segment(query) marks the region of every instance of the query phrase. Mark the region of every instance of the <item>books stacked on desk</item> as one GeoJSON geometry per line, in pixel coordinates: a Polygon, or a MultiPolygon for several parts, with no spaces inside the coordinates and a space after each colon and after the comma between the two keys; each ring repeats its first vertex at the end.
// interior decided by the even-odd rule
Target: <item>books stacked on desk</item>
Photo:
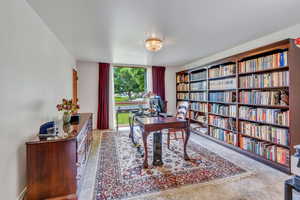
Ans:
{"type": "Polygon", "coordinates": [[[254,74],[246,76],[243,76],[239,78],[239,83],[241,88],[256,88],[275,87],[284,87],[288,86],[289,82],[289,72],[285,71],[283,72],[276,72],[260,74],[254,74]]]}
{"type": "Polygon", "coordinates": [[[239,71],[240,73],[251,72],[268,69],[277,68],[283,67],[288,65],[288,62],[287,51],[285,51],[283,52],[277,53],[270,55],[253,59],[245,61],[239,63],[239,71]]]}
{"type": "Polygon", "coordinates": [[[234,64],[229,64],[227,65],[222,65],[218,67],[216,67],[209,69],[209,78],[213,78],[220,77],[224,76],[233,75],[236,73],[236,65],[234,64]]]}
{"type": "Polygon", "coordinates": [[[260,108],[256,108],[245,106],[241,106],[239,109],[239,116],[241,120],[248,120],[260,122],[267,123],[275,125],[289,126],[289,111],[283,111],[279,109],[272,109],[260,108]]]}

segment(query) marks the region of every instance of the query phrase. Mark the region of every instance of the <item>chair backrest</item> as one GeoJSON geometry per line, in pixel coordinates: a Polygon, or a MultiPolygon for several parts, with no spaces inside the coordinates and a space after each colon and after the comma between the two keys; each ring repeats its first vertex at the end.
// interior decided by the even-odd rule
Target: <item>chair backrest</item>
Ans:
{"type": "Polygon", "coordinates": [[[189,103],[185,101],[181,101],[183,102],[178,102],[177,109],[176,118],[181,119],[186,119],[187,114],[189,105],[189,103]]]}

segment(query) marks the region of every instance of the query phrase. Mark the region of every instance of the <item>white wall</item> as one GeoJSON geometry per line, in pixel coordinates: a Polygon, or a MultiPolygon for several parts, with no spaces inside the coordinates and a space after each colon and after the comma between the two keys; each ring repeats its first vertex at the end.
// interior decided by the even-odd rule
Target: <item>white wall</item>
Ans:
{"type": "Polygon", "coordinates": [[[71,97],[72,89],[72,69],[75,65],[75,60],[66,50],[31,7],[23,0],[2,0],[0,8],[0,22],[1,26],[0,37],[0,93],[1,97],[0,110],[1,110],[0,121],[1,132],[0,137],[0,189],[1,199],[10,200],[15,200],[26,185],[26,154],[25,141],[37,134],[41,123],[58,118],[58,113],[56,109],[56,104],[64,97],[71,97]]]}
{"type": "Polygon", "coordinates": [[[93,113],[93,126],[94,130],[96,128],[98,104],[98,90],[99,70],[98,63],[94,62],[89,62],[77,61],[78,79],[78,96],[80,108],[81,113],[82,112],[89,112],[93,113]]]}
{"type": "Polygon", "coordinates": [[[210,56],[205,57],[194,62],[188,64],[178,69],[178,71],[191,68],[200,66],[217,60],[220,59],[234,55],[249,50],[262,46],[282,40],[290,38],[295,38],[300,37],[300,24],[298,24],[293,26],[265,36],[248,42],[237,46],[233,48],[229,49],[223,51],[210,56]]]}
{"type": "Polygon", "coordinates": [[[168,107],[167,105],[168,113],[176,114],[176,71],[178,71],[178,67],[168,66],[166,67],[165,76],[165,91],[166,99],[168,102],[168,107]]]}

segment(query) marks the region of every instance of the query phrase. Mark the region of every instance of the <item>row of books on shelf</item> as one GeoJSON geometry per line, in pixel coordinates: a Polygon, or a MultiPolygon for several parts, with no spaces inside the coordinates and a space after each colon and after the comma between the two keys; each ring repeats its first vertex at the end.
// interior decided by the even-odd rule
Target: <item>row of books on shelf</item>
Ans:
{"type": "Polygon", "coordinates": [[[243,134],[258,138],[259,139],[269,141],[274,143],[288,146],[289,144],[289,134],[288,129],[275,127],[266,125],[262,125],[255,123],[243,121],[240,121],[240,132],[243,134]]]}
{"type": "Polygon", "coordinates": [[[219,140],[226,142],[226,143],[234,145],[234,146],[238,146],[238,138],[237,134],[230,131],[228,131],[220,129],[213,127],[209,127],[209,132],[210,136],[211,136],[218,139],[219,140]]]}
{"type": "Polygon", "coordinates": [[[191,73],[191,81],[194,81],[206,79],[206,75],[207,77],[206,72],[207,74],[206,70],[204,71],[203,71],[195,73],[191,73]]]}
{"type": "Polygon", "coordinates": [[[184,100],[189,100],[189,94],[187,93],[177,93],[177,99],[184,100]]]}
{"type": "Polygon", "coordinates": [[[276,124],[277,125],[288,126],[289,124],[289,111],[283,111],[279,109],[272,109],[260,108],[256,108],[245,106],[241,106],[239,109],[239,117],[242,119],[256,121],[264,123],[276,124]]]}
{"type": "Polygon", "coordinates": [[[189,84],[185,83],[181,83],[177,85],[177,91],[189,91],[189,84]]]}
{"type": "Polygon", "coordinates": [[[203,90],[207,89],[207,81],[200,81],[202,82],[191,83],[191,85],[190,88],[191,86],[191,91],[203,90]]]}
{"type": "Polygon", "coordinates": [[[209,93],[209,101],[222,102],[235,102],[236,100],[236,92],[234,91],[227,91],[225,92],[213,92],[209,93]]]}
{"type": "Polygon", "coordinates": [[[218,116],[213,115],[209,115],[208,120],[209,118],[209,124],[216,126],[220,128],[228,129],[232,131],[236,131],[236,121],[234,119],[230,118],[225,118],[218,116]]]}
{"type": "Polygon", "coordinates": [[[290,160],[289,150],[285,148],[276,146],[266,142],[264,142],[251,138],[240,136],[240,148],[241,148],[247,151],[254,153],[267,159],[285,165],[289,165],[289,158],[290,160]]]}
{"type": "Polygon", "coordinates": [[[191,110],[203,112],[208,112],[208,105],[205,103],[194,102],[190,104],[191,108],[191,110]]]}
{"type": "Polygon", "coordinates": [[[190,93],[190,100],[197,101],[206,101],[207,99],[207,94],[204,92],[192,92],[194,93],[190,93]]]}
{"type": "Polygon", "coordinates": [[[192,119],[199,122],[206,124],[207,124],[207,117],[205,115],[201,115],[200,113],[192,111],[189,112],[190,116],[190,119],[192,119]]]}
{"type": "Polygon", "coordinates": [[[249,104],[269,105],[288,105],[289,98],[288,91],[288,90],[268,91],[263,91],[254,90],[250,91],[241,91],[239,94],[240,103],[249,104]]]}
{"type": "Polygon", "coordinates": [[[283,71],[285,72],[278,72],[259,74],[253,74],[248,76],[244,76],[239,78],[239,87],[242,88],[258,88],[271,87],[275,87],[288,86],[289,84],[289,72],[287,71],[283,71]]]}
{"type": "Polygon", "coordinates": [[[189,82],[189,75],[187,74],[178,74],[176,77],[176,83],[189,82]]]}
{"type": "Polygon", "coordinates": [[[209,89],[213,90],[224,89],[232,89],[236,88],[236,78],[228,78],[224,79],[218,80],[213,80],[209,81],[209,89]]]}
{"type": "Polygon", "coordinates": [[[209,69],[209,78],[213,78],[220,77],[224,76],[233,75],[236,73],[236,64],[229,64],[227,65],[220,65],[220,66],[209,69]]]}
{"type": "Polygon", "coordinates": [[[227,116],[232,117],[236,117],[237,108],[236,105],[231,105],[215,104],[209,104],[209,109],[211,113],[213,113],[227,116]]]}
{"type": "Polygon", "coordinates": [[[239,71],[240,73],[251,72],[268,69],[277,68],[283,67],[288,65],[288,60],[287,51],[283,51],[285,52],[276,53],[266,56],[253,59],[244,61],[239,63],[239,71]]]}

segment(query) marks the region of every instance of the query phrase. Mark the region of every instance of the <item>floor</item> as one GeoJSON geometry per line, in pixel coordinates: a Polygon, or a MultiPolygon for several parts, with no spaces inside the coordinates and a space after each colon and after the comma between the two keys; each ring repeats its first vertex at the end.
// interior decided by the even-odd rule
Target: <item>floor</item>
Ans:
{"type": "MultiPolygon", "coordinates": [[[[198,135],[192,134],[191,136],[191,140],[226,158],[236,164],[253,172],[251,176],[238,180],[205,185],[196,185],[186,186],[149,195],[142,197],[141,196],[131,199],[140,200],[283,200],[283,181],[289,178],[289,176],[281,172],[249,158],[215,143],[198,135]]],[[[100,131],[94,131],[94,141],[92,147],[83,182],[79,195],[79,200],[88,200],[93,199],[93,195],[97,160],[100,141],[100,131]]],[[[296,193],[295,195],[296,199],[300,199],[296,193]]]]}

